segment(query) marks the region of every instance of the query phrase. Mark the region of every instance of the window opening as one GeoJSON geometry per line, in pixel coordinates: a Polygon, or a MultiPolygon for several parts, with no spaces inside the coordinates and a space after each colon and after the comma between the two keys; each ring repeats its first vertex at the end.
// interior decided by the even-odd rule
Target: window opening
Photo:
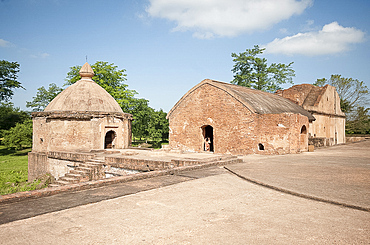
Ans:
{"type": "Polygon", "coordinates": [[[301,129],[301,134],[306,134],[307,133],[307,129],[305,125],[303,125],[301,129]]]}
{"type": "Polygon", "coordinates": [[[264,150],[264,145],[260,143],[258,145],[258,149],[262,151],[264,150]]]}

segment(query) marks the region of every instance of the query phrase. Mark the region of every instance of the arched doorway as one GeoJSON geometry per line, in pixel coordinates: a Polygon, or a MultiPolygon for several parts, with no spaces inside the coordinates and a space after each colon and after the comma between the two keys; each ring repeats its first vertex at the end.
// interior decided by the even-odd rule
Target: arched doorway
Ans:
{"type": "Polygon", "coordinates": [[[206,125],[202,127],[202,132],[204,141],[203,144],[203,149],[204,151],[208,151],[213,152],[214,150],[214,142],[213,131],[213,127],[209,125],[206,125]]]}
{"type": "Polygon", "coordinates": [[[104,148],[107,149],[113,149],[115,144],[114,143],[116,137],[116,133],[113,131],[111,130],[107,132],[105,136],[104,148]]]}

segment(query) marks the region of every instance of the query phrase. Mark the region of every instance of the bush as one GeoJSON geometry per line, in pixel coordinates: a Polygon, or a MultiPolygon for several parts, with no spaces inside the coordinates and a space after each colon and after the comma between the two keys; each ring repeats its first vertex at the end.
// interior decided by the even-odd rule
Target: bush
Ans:
{"type": "Polygon", "coordinates": [[[3,136],[2,144],[6,146],[8,148],[15,148],[15,150],[20,150],[24,148],[24,147],[28,147],[32,146],[32,120],[28,119],[30,120],[27,120],[22,123],[17,123],[16,126],[10,129],[3,132],[3,136]]]}

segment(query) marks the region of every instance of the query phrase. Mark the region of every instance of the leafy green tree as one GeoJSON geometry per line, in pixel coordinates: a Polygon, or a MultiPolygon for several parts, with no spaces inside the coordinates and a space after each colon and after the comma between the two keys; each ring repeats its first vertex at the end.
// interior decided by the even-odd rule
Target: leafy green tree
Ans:
{"type": "MultiPolygon", "coordinates": [[[[134,90],[127,89],[128,85],[123,83],[127,80],[125,72],[125,69],[120,70],[113,63],[109,64],[106,62],[98,61],[91,66],[95,74],[92,78],[95,82],[105,89],[118,103],[120,105],[124,112],[129,112],[133,109],[131,107],[135,106],[134,96],[138,93],[134,90]]],[[[70,85],[76,82],[81,79],[79,72],[82,66],[73,66],[67,74],[66,83],[63,85],[70,85]]]]}
{"type": "Polygon", "coordinates": [[[7,103],[2,102],[1,104],[0,102],[0,138],[4,137],[3,136],[3,131],[8,130],[13,127],[18,123],[21,123],[28,119],[30,119],[30,115],[28,112],[22,111],[18,108],[14,107],[14,103],[6,102],[7,103]]]}
{"type": "Polygon", "coordinates": [[[335,87],[341,100],[341,108],[343,112],[348,113],[357,111],[357,107],[362,106],[366,106],[369,100],[368,95],[369,97],[369,90],[363,81],[359,81],[358,79],[349,78],[345,78],[340,75],[331,75],[330,79],[323,78],[321,79],[317,79],[313,85],[319,86],[323,86],[327,84],[331,85],[335,87]]]}
{"type": "Polygon", "coordinates": [[[234,53],[230,54],[233,58],[234,65],[232,71],[234,74],[234,78],[231,83],[259,90],[270,92],[274,92],[279,89],[282,89],[280,85],[287,83],[293,84],[292,79],[295,75],[295,71],[291,67],[293,62],[289,63],[288,65],[279,63],[272,63],[269,67],[267,64],[267,58],[261,58],[256,56],[262,54],[265,49],[255,45],[253,49],[246,49],[246,51],[238,54],[234,53]]]}
{"type": "Polygon", "coordinates": [[[4,137],[2,142],[6,147],[11,148],[15,148],[15,150],[20,150],[24,148],[24,147],[28,147],[32,146],[32,120],[30,119],[28,120],[27,120],[22,123],[17,123],[16,126],[4,132],[4,137]]]}
{"type": "Polygon", "coordinates": [[[13,89],[18,88],[23,88],[18,80],[18,73],[20,69],[20,65],[16,62],[11,62],[4,60],[0,60],[0,101],[9,101],[13,95],[14,93],[13,89]]]}
{"type": "Polygon", "coordinates": [[[346,122],[346,133],[351,134],[370,134],[370,117],[369,112],[370,114],[370,108],[365,108],[360,106],[359,108],[358,106],[354,118],[346,122]]]}
{"type": "Polygon", "coordinates": [[[144,138],[148,138],[149,136],[148,126],[152,115],[154,111],[148,104],[149,101],[145,99],[137,99],[135,102],[135,106],[131,106],[133,107],[128,111],[133,115],[134,120],[132,123],[132,133],[135,137],[140,139],[144,138]]]}
{"type": "Polygon", "coordinates": [[[26,102],[26,107],[31,108],[32,108],[32,111],[43,111],[46,107],[59,93],[63,91],[63,89],[59,87],[54,83],[50,83],[52,84],[49,84],[49,88],[47,89],[43,86],[37,89],[37,93],[36,95],[31,102],[26,102]]]}
{"type": "Polygon", "coordinates": [[[154,111],[149,122],[149,126],[148,129],[150,138],[154,141],[159,142],[159,141],[168,139],[169,127],[169,123],[167,119],[166,120],[167,113],[166,113],[161,109],[158,111],[154,111]]]}

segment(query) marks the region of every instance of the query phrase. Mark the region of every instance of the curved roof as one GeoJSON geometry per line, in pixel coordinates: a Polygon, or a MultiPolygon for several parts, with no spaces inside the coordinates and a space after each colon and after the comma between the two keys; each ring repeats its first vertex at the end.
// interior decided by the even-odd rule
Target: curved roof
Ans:
{"type": "Polygon", "coordinates": [[[88,63],[85,63],[80,71],[81,79],[72,85],[67,88],[63,91],[51,101],[49,105],[45,108],[44,112],[61,111],[90,112],[104,112],[123,113],[122,109],[112,96],[104,89],[93,81],[91,78],[94,76],[94,72],[88,63]]]}
{"type": "Polygon", "coordinates": [[[206,79],[194,87],[183,96],[175,105],[169,112],[167,118],[178,107],[181,102],[195,90],[204,85],[207,84],[214,86],[224,91],[233,97],[241,103],[253,113],[262,114],[294,113],[303,115],[309,117],[307,118],[311,121],[316,119],[309,112],[305,110],[300,106],[289,100],[280,96],[266,92],[249,88],[242,86],[206,79]]]}

